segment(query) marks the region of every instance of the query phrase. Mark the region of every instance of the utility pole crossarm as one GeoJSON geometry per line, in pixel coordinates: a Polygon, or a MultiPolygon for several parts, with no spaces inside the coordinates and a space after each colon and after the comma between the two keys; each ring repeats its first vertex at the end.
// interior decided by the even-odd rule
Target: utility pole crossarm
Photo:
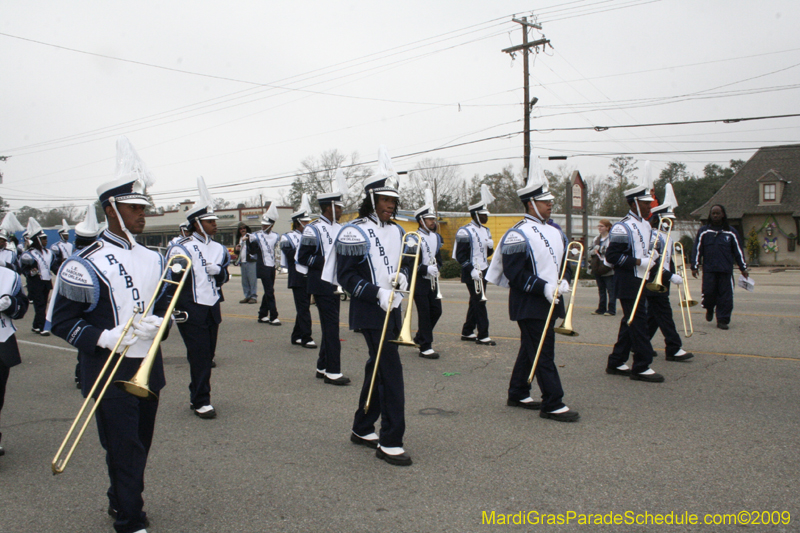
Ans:
{"type": "Polygon", "coordinates": [[[526,26],[534,28],[538,30],[541,30],[542,28],[541,24],[528,22],[526,17],[522,19],[512,18],[512,21],[520,24],[526,26]]]}
{"type": "Polygon", "coordinates": [[[525,43],[511,47],[501,50],[502,52],[507,53],[513,53],[521,50],[525,50],[537,47],[541,45],[549,44],[551,40],[543,38],[529,43],[525,43]]]}

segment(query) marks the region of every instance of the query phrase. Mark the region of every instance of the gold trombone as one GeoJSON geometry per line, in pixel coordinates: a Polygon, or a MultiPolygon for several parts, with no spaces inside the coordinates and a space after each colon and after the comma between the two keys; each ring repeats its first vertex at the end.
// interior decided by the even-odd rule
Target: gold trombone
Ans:
{"type": "Polygon", "coordinates": [[[417,271],[419,264],[420,248],[420,235],[416,232],[408,232],[403,236],[397,269],[393,282],[379,345],[376,356],[368,394],[364,407],[364,413],[367,413],[370,406],[379,365],[390,316],[393,310],[393,304],[395,293],[400,292],[408,295],[409,300],[400,333],[397,339],[388,342],[409,346],[418,346],[413,340],[411,335],[412,301],[417,279],[417,271]],[[414,263],[411,272],[411,279],[409,283],[408,290],[402,291],[397,287],[400,271],[404,257],[414,257],[414,263]],[[415,253],[404,252],[411,236],[416,237],[415,253]]]}
{"type": "Polygon", "coordinates": [[[698,305],[697,301],[692,299],[689,291],[688,282],[688,278],[686,272],[684,249],[680,242],[673,243],[673,255],[678,275],[683,278],[682,286],[678,288],[681,315],[686,338],[693,336],[693,326],[691,313],[689,308],[698,305]],[[680,262],[676,259],[680,255],[680,262]]]}
{"type": "MultiPolygon", "coordinates": [[[[653,254],[650,252],[646,270],[645,272],[637,294],[631,314],[627,322],[628,326],[632,323],[636,314],[641,296],[646,285],[649,290],[656,292],[663,292],[667,290],[662,283],[663,269],[664,261],[666,257],[666,253],[662,253],[661,261],[659,267],[659,271],[653,283],[647,283],[653,259],[653,254]]],[[[658,230],[654,239],[652,250],[655,250],[660,240],[660,237],[663,232],[665,227],[667,228],[665,243],[669,243],[672,227],[672,219],[666,218],[660,221],[658,230]]]]}
{"type": "Polygon", "coordinates": [[[191,268],[192,262],[186,255],[176,254],[170,258],[167,265],[145,310],[141,312],[137,309],[126,323],[121,335],[100,372],[51,463],[51,468],[54,475],[61,473],[65,470],[67,465],[106,392],[112,382],[121,389],[135,396],[153,400],[158,398],[148,387],[149,376],[157,355],[160,343],[165,333],[182,288],[187,277],[184,273],[191,268]],[[129,346],[125,347],[119,355],[117,352],[123,339],[133,324],[134,320],[138,314],[146,315],[152,308],[165,283],[177,286],[157,333],[153,340],[147,355],[143,360],[139,369],[130,381],[112,381],[114,377],[126,355],[129,346]],[[95,392],[103,384],[88,414],[84,415],[95,392]],[[181,280],[177,282],[166,278],[170,274],[181,274],[181,280]],[[84,419],[75,437],[75,432],[82,418],[84,419]],[[72,442],[65,454],[65,449],[71,440],[72,442]],[[108,369],[113,365],[113,369],[107,373],[108,369]]]}
{"type": "Polygon", "coordinates": [[[530,374],[528,378],[528,383],[532,382],[538,362],[549,327],[550,322],[559,296],[559,287],[565,276],[568,263],[574,261],[577,265],[577,271],[573,283],[573,294],[563,324],[554,330],[562,335],[576,336],[578,335],[572,327],[572,312],[575,299],[574,296],[574,291],[579,275],[579,271],[584,249],[582,243],[573,240],[567,247],[564,263],[563,263],[560,276],[556,285],[553,297],[547,317],[544,330],[540,338],[530,374]],[[577,255],[577,258],[569,257],[577,255]]]}

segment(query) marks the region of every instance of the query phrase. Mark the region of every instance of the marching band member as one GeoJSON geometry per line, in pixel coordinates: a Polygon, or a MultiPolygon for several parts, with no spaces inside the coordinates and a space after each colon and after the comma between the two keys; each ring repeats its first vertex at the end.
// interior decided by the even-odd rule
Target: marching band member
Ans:
{"type": "Polygon", "coordinates": [[[52,245],[50,248],[53,254],[54,258],[55,269],[57,270],[60,266],[68,257],[72,255],[74,249],[73,244],[69,242],[69,226],[64,218],[62,221],[62,226],[58,232],[60,239],[60,241],[52,245]]]}
{"type": "Polygon", "coordinates": [[[706,224],[699,229],[693,247],[691,259],[692,278],[697,278],[701,262],[703,267],[701,304],[706,310],[706,321],[712,321],[716,310],[717,328],[728,330],[733,307],[733,268],[735,263],[744,278],[748,278],[747,267],[744,257],[741,237],[736,229],[729,225],[724,207],[720,205],[714,205],[711,209],[706,224]]]}
{"type": "Polygon", "coordinates": [[[221,307],[222,293],[220,287],[229,280],[228,267],[230,260],[227,248],[212,239],[217,231],[216,221],[218,217],[214,214],[213,199],[209,193],[202,177],[197,177],[200,199],[197,206],[187,212],[187,219],[193,231],[192,235],[179,241],[167,250],[167,259],[176,254],[184,254],[192,258],[191,279],[187,281],[175,307],[178,311],[178,327],[187,350],[187,357],[190,367],[191,381],[189,386],[191,406],[196,416],[205,419],[216,418],[216,412],[210,401],[210,384],[211,370],[215,365],[214,361],[219,325],[221,321],[221,307]]]}
{"type": "MultiPolygon", "coordinates": [[[[662,282],[666,290],[660,293],[645,288],[645,294],[647,301],[647,321],[648,335],[650,340],[660,328],[665,340],[665,350],[666,360],[680,362],[693,358],[693,354],[685,351],[682,347],[682,342],[675,325],[669,295],[670,284],[675,284],[680,288],[684,281],[676,272],[672,256],[672,237],[666,240],[666,234],[662,234],[657,242],[655,242],[661,222],[665,219],[675,219],[674,210],[678,203],[672,188],[672,184],[667,183],[664,202],[651,210],[650,224],[652,229],[651,244],[663,256],[664,270],[662,276],[662,282]]],[[[654,281],[657,274],[657,268],[653,267],[650,272],[649,281],[654,281]]]]}
{"type": "Polygon", "coordinates": [[[171,246],[177,242],[182,239],[190,236],[192,232],[190,226],[188,222],[184,221],[179,226],[179,235],[173,238],[169,241],[168,246],[171,246]]]}
{"type": "Polygon", "coordinates": [[[275,299],[274,286],[276,273],[275,262],[275,251],[280,235],[272,231],[273,227],[279,216],[277,208],[273,202],[261,219],[262,231],[250,234],[249,241],[254,247],[259,257],[256,271],[264,289],[264,293],[258,314],[258,322],[267,323],[274,326],[280,326],[281,322],[278,318],[278,312],[275,299]]]}
{"type": "Polygon", "coordinates": [[[499,253],[494,256],[486,278],[492,283],[509,288],[509,309],[510,319],[517,322],[521,333],[521,345],[511,376],[508,392],[507,405],[540,411],[540,417],[563,422],[576,422],[579,418],[579,413],[570,409],[562,401],[564,394],[554,359],[555,337],[555,320],[565,316],[564,302],[558,297],[550,323],[545,323],[558,286],[559,295],[570,292],[569,281],[572,272],[567,269],[563,280],[559,283],[562,266],[566,260],[567,238],[560,229],[549,223],[554,197],[550,192],[546,178],[536,160],[530,171],[526,187],[516,191],[525,208],[525,218],[506,233],[500,242],[499,253]],[[531,386],[528,381],[540,339],[544,334],[545,338],[535,374],[541,393],[542,402],[533,399],[530,394],[531,386]]]}
{"type": "MultiPolygon", "coordinates": [[[[23,289],[20,276],[11,267],[1,267],[0,272],[0,310],[0,413],[3,407],[6,387],[10,372],[10,368],[21,363],[20,354],[15,335],[16,329],[13,323],[13,319],[22,319],[28,308],[28,298],[23,289]]],[[[4,448],[0,445],[0,457],[5,454],[4,448]]],[[[3,228],[0,234],[7,233],[3,228]]],[[[2,433],[0,433],[0,442],[2,442],[2,433]]]]}
{"type": "Polygon", "coordinates": [[[4,229],[0,229],[0,266],[17,272],[19,270],[17,253],[15,247],[9,246],[10,238],[8,231],[4,229]]]}
{"type": "MultiPolygon", "coordinates": [[[[152,177],[126,138],[117,140],[117,162],[116,179],[100,186],[97,191],[109,225],[97,241],[66,260],[59,272],[59,281],[52,312],[52,332],[80,350],[82,393],[87,395],[135,309],[144,311],[150,297],[154,294],[163,271],[164,261],[161,255],[136,242],[135,235],[141,234],[145,227],[146,187],[152,184],[152,177]]],[[[109,387],[95,414],[101,444],[106,451],[106,461],[110,480],[108,513],[115,518],[114,528],[118,533],[145,532],[148,521],[143,510],[144,470],[152,441],[158,402],[133,396],[116,387],[109,387]]],[[[169,305],[169,292],[164,291],[146,317],[134,320],[134,325],[122,339],[118,351],[130,347],[115,376],[114,380],[131,380],[147,353],[169,305]]],[[[165,385],[162,356],[158,353],[149,380],[149,388],[157,394],[165,385]]]]}
{"type": "Polygon", "coordinates": [[[55,266],[53,253],[47,247],[47,237],[37,221],[32,216],[28,222],[27,231],[30,241],[30,245],[20,258],[21,265],[27,279],[27,287],[30,299],[33,303],[35,313],[32,327],[32,331],[43,336],[49,336],[50,332],[45,329],[48,297],[52,287],[52,275],[55,266]]]}
{"type": "MultiPolygon", "coordinates": [[[[405,431],[403,374],[397,345],[387,341],[397,337],[402,325],[401,303],[403,294],[395,292],[391,310],[388,305],[402,250],[403,229],[391,219],[395,216],[399,199],[396,174],[386,149],[382,146],[379,153],[379,172],[365,184],[366,196],[359,209],[359,218],[342,228],[335,242],[335,251],[326,258],[323,278],[333,284],[340,283],[352,296],[349,315],[350,329],[360,329],[365,339],[369,354],[365,369],[364,378],[350,438],[353,443],[376,449],[376,457],[396,466],[409,466],[413,461],[403,448],[403,436],[405,431]],[[377,399],[366,414],[364,409],[387,312],[389,318],[377,374],[374,393],[377,399]],[[380,437],[375,432],[375,424],[380,415],[381,419],[380,437]]],[[[406,290],[408,285],[408,272],[401,272],[397,277],[400,290],[406,290]]]]}
{"type": "Polygon", "coordinates": [[[307,273],[308,293],[314,296],[320,319],[322,334],[315,374],[317,379],[323,379],[325,383],[340,386],[348,385],[351,379],[341,373],[341,345],[339,334],[340,297],[336,292],[336,285],[329,282],[322,275],[324,265],[328,258],[333,255],[334,241],[341,227],[338,222],[344,206],[343,197],[348,192],[344,174],[341,169],[337,169],[335,176],[338,191],[318,195],[317,200],[320,206],[321,214],[319,218],[305,227],[296,256],[296,267],[298,271],[307,273]]]}
{"type": "Polygon", "coordinates": [[[296,269],[295,255],[299,246],[306,225],[311,221],[309,200],[307,194],[303,192],[300,209],[292,215],[292,231],[282,235],[280,240],[281,254],[281,267],[288,272],[288,287],[292,290],[296,311],[295,325],[291,334],[291,343],[311,349],[318,348],[312,338],[312,321],[310,311],[310,297],[307,291],[307,276],[296,269]]]}
{"type": "MultiPolygon", "coordinates": [[[[420,346],[419,356],[428,359],[438,359],[441,355],[432,349],[433,331],[442,313],[442,307],[441,300],[437,298],[439,279],[439,269],[443,266],[440,252],[443,242],[442,238],[436,231],[437,225],[432,193],[431,189],[426,189],[426,205],[416,211],[414,215],[419,225],[418,232],[421,237],[420,259],[418,269],[418,283],[415,289],[414,300],[417,309],[418,321],[418,331],[413,341],[420,346]]],[[[408,253],[414,253],[416,247],[410,243],[408,253]]]]}
{"type": "MultiPolygon", "coordinates": [[[[617,340],[607,362],[606,374],[628,376],[633,380],[657,383],[664,382],[664,377],[651,369],[650,365],[655,354],[649,340],[645,307],[645,299],[640,299],[635,310],[634,305],[641,284],[641,280],[647,276],[648,267],[653,268],[657,263],[659,254],[656,250],[650,251],[650,241],[651,229],[647,220],[650,215],[650,206],[653,199],[650,193],[651,188],[649,180],[646,176],[643,184],[637,184],[623,192],[631,209],[623,219],[612,227],[610,241],[605,260],[614,267],[617,296],[620,301],[623,311],[617,340]],[[632,368],[625,364],[633,350],[633,364],[632,368]],[[635,312],[634,320],[628,325],[629,317],[635,312]]],[[[649,166],[648,161],[644,170],[647,177],[649,166]]]]}
{"type": "Polygon", "coordinates": [[[251,232],[249,226],[243,222],[240,222],[237,227],[237,237],[239,240],[234,247],[234,251],[237,255],[236,264],[240,267],[242,289],[244,298],[238,302],[241,304],[253,304],[257,303],[257,255],[254,251],[255,246],[251,246],[249,241],[251,232]]]}
{"type": "Polygon", "coordinates": [[[466,284],[469,294],[469,304],[466,320],[462,327],[461,341],[473,341],[480,345],[493,346],[497,344],[489,336],[489,322],[486,304],[481,297],[486,289],[485,274],[489,266],[488,259],[493,254],[494,246],[490,230],[484,225],[488,220],[488,206],[494,199],[486,184],[482,184],[481,189],[481,201],[468,207],[472,221],[458,230],[455,237],[456,243],[451,257],[460,263],[462,272],[461,281],[466,284]],[[475,286],[479,284],[481,292],[477,292],[475,286]],[[476,325],[478,331],[476,336],[475,331],[476,325]]]}

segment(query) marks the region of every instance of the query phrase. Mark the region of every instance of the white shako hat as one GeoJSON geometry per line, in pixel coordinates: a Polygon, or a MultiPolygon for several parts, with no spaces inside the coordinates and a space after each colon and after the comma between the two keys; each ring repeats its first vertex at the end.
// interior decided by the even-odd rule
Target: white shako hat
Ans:
{"type": "Polygon", "coordinates": [[[398,190],[399,184],[399,176],[395,170],[387,149],[384,145],[379,146],[378,163],[378,169],[377,173],[365,182],[365,192],[371,196],[374,208],[374,195],[380,195],[398,198],[400,197],[398,190]]]}
{"type": "Polygon", "coordinates": [[[268,209],[266,213],[262,216],[260,220],[261,224],[267,226],[271,226],[275,224],[279,218],[279,214],[275,203],[273,202],[268,209]]]}
{"type": "Polygon", "coordinates": [[[126,137],[120,136],[116,143],[116,159],[115,180],[100,185],[97,189],[97,193],[103,208],[114,203],[122,203],[146,205],[151,205],[146,194],[147,187],[152,186],[154,182],[152,175],[130,142],[126,137]]]}
{"type": "Polygon", "coordinates": [[[678,206],[677,200],[671,183],[667,183],[666,186],[665,195],[663,203],[651,209],[651,214],[659,215],[662,218],[668,218],[675,219],[674,209],[678,206]]]}
{"type": "Polygon", "coordinates": [[[537,157],[535,155],[531,157],[532,162],[527,179],[526,186],[516,191],[519,197],[523,202],[527,202],[532,199],[536,201],[545,201],[554,200],[555,198],[549,190],[549,185],[548,180],[543,170],[537,157]]]}
{"type": "Polygon", "coordinates": [[[424,192],[425,201],[425,205],[415,211],[414,216],[417,220],[424,218],[436,218],[436,213],[434,208],[435,202],[434,204],[433,193],[430,188],[426,188],[424,192]]]}
{"type": "Polygon", "coordinates": [[[179,230],[190,230],[191,227],[188,221],[184,221],[179,224],[179,230]]]}
{"type": "Polygon", "coordinates": [[[632,187],[624,191],[625,198],[629,201],[634,200],[653,201],[651,194],[652,187],[651,166],[649,159],[645,163],[643,175],[641,179],[635,181],[632,187]]]}
{"type": "Polygon", "coordinates": [[[29,239],[33,241],[33,238],[42,236],[46,236],[40,224],[31,216],[28,221],[27,228],[27,234],[29,239]]]}
{"type": "Polygon", "coordinates": [[[196,206],[189,210],[186,215],[187,220],[190,225],[193,225],[196,220],[217,220],[218,218],[214,213],[213,205],[214,200],[207,188],[203,177],[199,175],[197,182],[200,198],[196,206]]]}
{"type": "Polygon", "coordinates": [[[83,221],[79,223],[75,226],[75,233],[77,236],[89,238],[96,237],[100,232],[100,227],[97,218],[94,204],[89,204],[86,210],[86,214],[83,221]]]}
{"type": "Polygon", "coordinates": [[[62,225],[61,229],[59,229],[58,233],[60,234],[69,233],[69,225],[66,220],[62,218],[62,225]]]}
{"type": "Polygon", "coordinates": [[[487,184],[482,184],[480,190],[480,201],[474,204],[470,205],[468,209],[471,214],[489,214],[488,207],[495,199],[487,184]]]}
{"type": "Polygon", "coordinates": [[[8,241],[11,235],[19,231],[24,231],[25,227],[21,225],[21,224],[13,213],[9,211],[4,217],[0,226],[0,231],[6,233],[4,238],[8,241]]]}
{"type": "Polygon", "coordinates": [[[301,201],[300,206],[298,211],[294,212],[291,216],[292,221],[302,221],[306,222],[311,220],[310,214],[312,210],[311,209],[309,197],[307,193],[303,193],[301,197],[301,201]]]}
{"type": "Polygon", "coordinates": [[[332,192],[319,194],[317,196],[317,201],[320,207],[325,207],[327,204],[332,203],[341,207],[344,208],[344,199],[348,192],[348,187],[346,181],[346,177],[342,168],[337,168],[334,177],[334,184],[332,184],[332,192]]]}

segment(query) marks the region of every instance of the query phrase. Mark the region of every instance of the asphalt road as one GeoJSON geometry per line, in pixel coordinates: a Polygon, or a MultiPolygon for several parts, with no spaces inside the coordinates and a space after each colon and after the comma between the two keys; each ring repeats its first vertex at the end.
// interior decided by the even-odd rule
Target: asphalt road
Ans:
{"type": "MultiPolygon", "coordinates": [[[[574,321],[579,337],[557,337],[556,355],[568,405],[582,414],[579,424],[564,424],[538,418],[538,413],[505,406],[507,382],[518,348],[518,328],[508,320],[506,291],[491,286],[488,292],[492,337],[499,341],[497,347],[480,347],[458,339],[466,308],[466,289],[458,282],[443,282],[444,314],[435,332],[439,361],[422,360],[412,348],[401,348],[406,386],[406,449],[415,461],[408,469],[390,466],[347,440],[367,354],[363,337],[346,330],[348,303],[342,305],[343,370],[356,384],[341,389],[314,379],[316,352],[289,344],[294,308],[284,277],[279,277],[277,294],[283,327],[257,324],[255,305],[242,305],[238,277],[227,286],[211,397],[219,415],[216,420],[199,420],[188,408],[188,367],[182,342],[176,329],[163,346],[168,384],[161,396],[155,439],[148,466],[145,497],[151,533],[178,532],[344,531],[475,532],[498,530],[575,531],[741,531],[743,526],[697,525],[580,525],[576,516],[567,525],[498,525],[500,514],[514,514],[534,522],[538,513],[617,514],[640,521],[649,515],[672,513],[678,521],[688,512],[703,522],[705,514],[774,511],[791,513],[789,525],[748,525],[746,531],[800,531],[798,496],[800,412],[800,354],[800,272],[755,272],[756,292],[736,291],[732,329],[724,332],[705,322],[701,308],[694,308],[695,335],[684,343],[696,356],[690,363],[665,362],[660,333],[653,344],[660,353],[652,368],[666,376],[665,384],[644,384],[604,373],[606,358],[615,339],[620,318],[591,316],[597,297],[596,288],[578,288],[574,321]]],[[[93,423],[64,475],[52,476],[49,464],[82,400],[73,383],[74,351],[59,339],[30,333],[32,312],[17,324],[24,363],[12,370],[0,427],[7,452],[0,460],[0,533],[112,531],[112,520],[105,514],[107,479],[103,457],[93,423]]],[[[699,283],[691,282],[692,295],[699,300],[699,283]]]]}

